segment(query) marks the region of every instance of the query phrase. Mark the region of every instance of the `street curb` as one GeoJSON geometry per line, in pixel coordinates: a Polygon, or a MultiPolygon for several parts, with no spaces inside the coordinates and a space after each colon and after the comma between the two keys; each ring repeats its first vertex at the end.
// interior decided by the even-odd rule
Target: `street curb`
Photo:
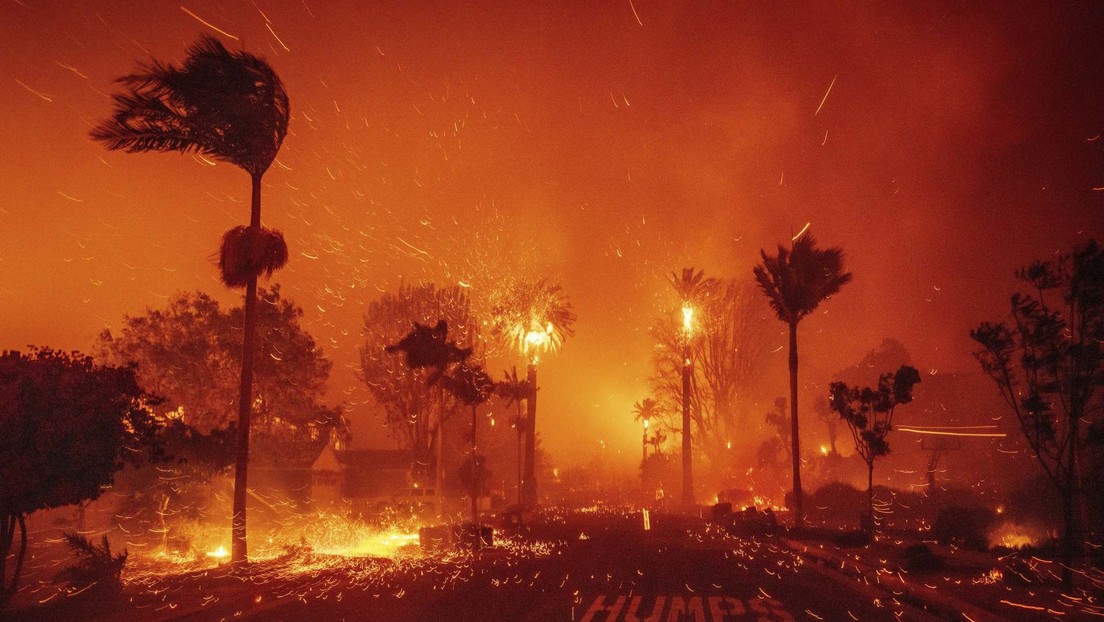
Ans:
{"type": "Polygon", "coordinates": [[[864,582],[873,590],[877,590],[895,598],[902,598],[913,601],[927,607],[927,613],[941,619],[980,622],[1011,622],[1010,620],[994,613],[927,587],[906,582],[898,573],[881,573],[878,569],[861,566],[855,559],[846,559],[810,545],[786,538],[779,538],[780,542],[793,552],[833,571],[854,578],[865,578],[870,575],[874,575],[874,582],[864,582]],[[855,569],[849,573],[846,569],[849,564],[855,569]]]}

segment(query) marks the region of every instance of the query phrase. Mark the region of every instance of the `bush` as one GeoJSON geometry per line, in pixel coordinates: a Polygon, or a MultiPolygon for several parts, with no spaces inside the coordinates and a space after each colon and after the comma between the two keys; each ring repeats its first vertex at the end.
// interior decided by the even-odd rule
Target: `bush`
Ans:
{"type": "Polygon", "coordinates": [[[984,508],[957,506],[950,506],[940,511],[933,524],[932,532],[939,543],[958,546],[968,549],[980,551],[987,551],[989,547],[988,535],[995,521],[995,514],[990,510],[984,508]]]}
{"type": "Polygon", "coordinates": [[[86,537],[75,533],[65,533],[64,537],[68,546],[77,557],[77,563],[61,571],[56,577],[57,581],[67,583],[69,587],[75,590],[86,590],[99,596],[122,593],[122,583],[121,578],[128,554],[126,550],[116,555],[112,554],[107,536],[103,536],[101,545],[97,546],[86,537]]]}
{"type": "Polygon", "coordinates": [[[936,555],[926,544],[919,543],[908,546],[903,553],[904,568],[911,572],[915,571],[926,572],[937,571],[944,568],[943,560],[936,555]]]}

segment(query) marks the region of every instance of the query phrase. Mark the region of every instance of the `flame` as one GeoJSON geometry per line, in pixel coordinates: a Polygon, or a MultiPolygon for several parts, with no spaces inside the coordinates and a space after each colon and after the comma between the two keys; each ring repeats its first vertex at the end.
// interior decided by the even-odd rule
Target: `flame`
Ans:
{"type": "Polygon", "coordinates": [[[206,553],[206,557],[213,558],[219,560],[225,559],[229,556],[229,552],[225,548],[223,545],[219,545],[214,551],[210,551],[206,553]]]}
{"type": "Polygon", "coordinates": [[[1035,529],[1010,521],[1006,521],[1001,523],[989,533],[989,546],[1001,546],[1012,549],[1020,549],[1033,546],[1042,539],[1041,534],[1035,529]]]}
{"type": "Polygon", "coordinates": [[[693,333],[693,322],[694,308],[688,303],[684,303],[682,307],[683,325],[683,329],[688,336],[693,333]]]}

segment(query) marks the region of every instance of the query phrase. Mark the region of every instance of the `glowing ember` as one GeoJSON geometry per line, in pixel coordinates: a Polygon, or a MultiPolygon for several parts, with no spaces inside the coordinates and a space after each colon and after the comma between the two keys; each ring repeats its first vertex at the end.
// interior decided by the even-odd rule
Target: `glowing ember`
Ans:
{"type": "Polygon", "coordinates": [[[329,553],[346,556],[391,557],[400,553],[403,547],[411,546],[419,544],[418,533],[387,532],[367,536],[352,546],[340,546],[329,550],[322,548],[317,551],[324,553],[329,553]]]}

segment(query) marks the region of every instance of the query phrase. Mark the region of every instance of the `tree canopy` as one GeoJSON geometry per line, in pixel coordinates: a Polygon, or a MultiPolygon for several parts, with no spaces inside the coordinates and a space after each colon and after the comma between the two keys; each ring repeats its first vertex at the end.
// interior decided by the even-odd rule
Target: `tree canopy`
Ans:
{"type": "Polygon", "coordinates": [[[4,483],[0,490],[0,607],[14,594],[26,545],[25,515],[40,509],[59,507],[97,498],[126,461],[149,455],[158,457],[156,434],[160,426],[151,409],[159,400],[141,389],[133,366],[105,366],[95,364],[92,358],[78,353],[66,353],[44,348],[32,348],[27,354],[9,350],[0,355],[0,476],[4,483]],[[6,564],[17,525],[22,533],[20,550],[12,578],[7,577],[6,564]]]}
{"type": "Polygon", "coordinates": [[[847,424],[853,436],[856,451],[868,467],[868,495],[867,530],[873,529],[874,521],[872,472],[875,460],[889,454],[890,446],[886,438],[892,430],[893,417],[897,406],[911,402],[913,389],[921,380],[917,369],[904,364],[895,372],[881,373],[876,387],[850,386],[843,382],[831,382],[829,402],[831,410],[837,413],[847,424]]]}
{"type": "MultiPolygon", "coordinates": [[[[237,374],[241,357],[242,308],[225,309],[204,292],[179,293],[162,309],[148,309],[144,314],[124,317],[119,331],[104,330],[99,339],[99,357],[111,363],[136,362],[139,381],[166,399],[159,410],[203,433],[226,428],[233,422],[239,396],[237,374]]],[[[277,284],[270,290],[261,290],[258,312],[255,395],[253,403],[254,430],[263,449],[266,439],[305,440],[324,439],[332,428],[344,432],[340,411],[322,403],[332,365],[300,323],[302,309],[282,296],[277,284]]]]}
{"type": "MultiPolygon", "coordinates": [[[[411,449],[423,459],[428,459],[439,425],[433,414],[436,409],[437,390],[426,381],[440,372],[432,366],[407,365],[406,357],[385,351],[388,346],[399,343],[410,334],[415,323],[422,324],[430,331],[443,319],[449,337],[460,350],[477,349],[479,342],[479,324],[472,314],[467,293],[460,287],[439,288],[431,283],[417,286],[404,285],[395,293],[388,293],[370,304],[364,315],[364,344],[361,351],[361,376],[382,413],[391,436],[403,446],[411,449]]],[[[444,412],[446,421],[457,409],[460,400],[446,392],[444,412]]],[[[482,352],[476,351],[471,356],[478,362],[481,358],[482,352]]],[[[415,356],[415,363],[422,361],[415,356]]]]}

